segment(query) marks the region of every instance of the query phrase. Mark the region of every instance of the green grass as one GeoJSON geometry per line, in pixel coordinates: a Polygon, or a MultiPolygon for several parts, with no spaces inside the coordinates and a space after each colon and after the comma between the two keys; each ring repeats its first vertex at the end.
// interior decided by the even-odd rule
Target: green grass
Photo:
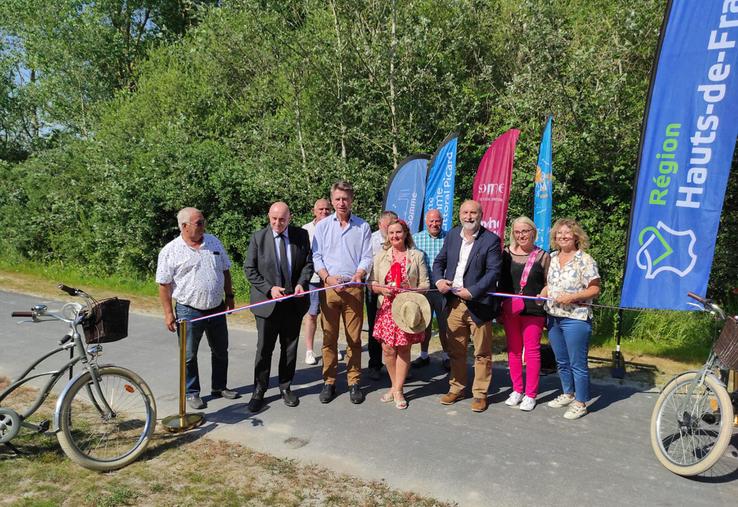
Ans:
{"type": "Polygon", "coordinates": [[[130,295],[145,296],[156,296],[158,290],[153,278],[146,279],[116,275],[100,275],[92,273],[83,267],[62,263],[43,264],[36,262],[22,259],[12,255],[1,255],[0,260],[0,271],[33,276],[48,281],[51,286],[60,283],[71,286],[94,290],[104,290],[120,292],[130,295]]]}
{"type": "MultiPolygon", "coordinates": [[[[143,277],[136,275],[104,274],[95,273],[82,266],[59,262],[45,264],[24,259],[12,252],[2,251],[0,255],[0,272],[13,273],[30,276],[47,281],[50,288],[60,283],[70,286],[81,288],[91,293],[104,291],[113,292],[122,296],[158,297],[158,287],[153,276],[143,277]]],[[[234,265],[231,269],[234,290],[237,295],[237,300],[241,305],[248,301],[248,284],[242,269],[234,265]]]]}
{"type": "Polygon", "coordinates": [[[440,507],[448,504],[410,492],[393,490],[383,483],[367,482],[312,465],[306,465],[256,452],[235,443],[209,439],[195,433],[176,435],[156,432],[151,444],[140,460],[120,470],[106,473],[97,473],[78,467],[61,452],[55,438],[43,435],[32,435],[15,442],[24,454],[18,457],[0,448],[0,497],[3,505],[30,506],[72,505],[113,507],[139,504],[163,506],[190,505],[238,506],[246,504],[283,506],[318,505],[391,505],[399,507],[440,507]]]}
{"type": "MultiPolygon", "coordinates": [[[[697,312],[642,310],[625,310],[623,314],[621,348],[630,354],[655,356],[688,363],[701,363],[707,358],[714,339],[722,328],[722,323],[707,313],[697,312]]],[[[595,310],[593,344],[599,346],[616,348],[616,312],[605,310],[595,310]]],[[[730,316],[736,309],[735,301],[731,297],[723,307],[730,316]]]]}

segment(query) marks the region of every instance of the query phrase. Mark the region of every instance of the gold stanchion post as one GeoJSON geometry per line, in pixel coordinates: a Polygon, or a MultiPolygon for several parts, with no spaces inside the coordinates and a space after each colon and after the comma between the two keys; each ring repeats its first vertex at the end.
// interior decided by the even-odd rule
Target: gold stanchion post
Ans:
{"type": "MultiPolygon", "coordinates": [[[[738,370],[733,370],[733,390],[734,392],[738,392],[738,370]]],[[[737,413],[735,414],[734,415],[734,426],[738,428],[738,413],[737,413]]]]}
{"type": "Polygon", "coordinates": [[[164,428],[168,431],[174,433],[183,432],[201,425],[204,421],[204,415],[201,413],[186,413],[186,343],[187,321],[182,319],[179,323],[179,339],[180,361],[179,408],[178,414],[165,417],[162,421],[164,428]]]}

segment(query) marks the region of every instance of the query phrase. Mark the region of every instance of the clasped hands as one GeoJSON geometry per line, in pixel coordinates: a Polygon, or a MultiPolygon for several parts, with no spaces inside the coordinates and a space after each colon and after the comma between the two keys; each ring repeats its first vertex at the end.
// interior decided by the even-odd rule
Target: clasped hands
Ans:
{"type": "Polygon", "coordinates": [[[399,286],[393,286],[381,285],[377,282],[373,282],[372,287],[375,293],[379,294],[385,297],[388,297],[396,294],[400,292],[404,289],[411,288],[408,282],[404,282],[399,286]]]}
{"type": "MultiPolygon", "coordinates": [[[[324,284],[327,286],[332,286],[341,284],[346,282],[345,277],[340,276],[336,275],[328,275],[325,279],[324,284]]],[[[361,284],[363,281],[363,275],[357,272],[347,282],[361,284]]],[[[342,291],[347,287],[337,287],[334,289],[337,293],[342,291]]]]}
{"type": "MultiPolygon", "coordinates": [[[[286,289],[283,287],[273,286],[270,291],[271,298],[274,299],[280,298],[286,296],[286,289]]],[[[297,285],[294,290],[294,295],[298,297],[302,297],[305,291],[301,285],[297,285]]]]}
{"type": "Polygon", "coordinates": [[[459,288],[454,288],[451,281],[445,279],[441,279],[436,282],[436,286],[441,294],[446,294],[451,292],[460,298],[468,301],[472,299],[473,297],[469,290],[463,287],[459,288]]]}

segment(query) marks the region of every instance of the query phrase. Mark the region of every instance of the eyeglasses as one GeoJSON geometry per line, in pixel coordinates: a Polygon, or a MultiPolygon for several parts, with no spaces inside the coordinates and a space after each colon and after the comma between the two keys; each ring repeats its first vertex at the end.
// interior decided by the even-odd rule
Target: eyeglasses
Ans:
{"type": "Polygon", "coordinates": [[[513,230],[513,234],[517,236],[528,235],[532,233],[533,231],[533,229],[524,229],[526,230],[514,231],[513,230]]]}
{"type": "Polygon", "coordinates": [[[197,220],[199,221],[188,223],[186,224],[199,227],[201,227],[205,225],[205,220],[197,220]]]}

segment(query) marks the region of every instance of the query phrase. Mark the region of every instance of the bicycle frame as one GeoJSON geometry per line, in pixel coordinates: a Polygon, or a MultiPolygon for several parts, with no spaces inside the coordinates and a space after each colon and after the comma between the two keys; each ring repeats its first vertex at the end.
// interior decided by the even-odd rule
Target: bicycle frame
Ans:
{"type": "Polygon", "coordinates": [[[73,383],[81,376],[89,372],[92,380],[92,389],[87,386],[89,396],[98,411],[106,418],[111,418],[115,415],[104,396],[100,388],[97,376],[96,356],[102,349],[100,345],[92,346],[87,351],[77,327],[83,321],[79,309],[75,314],[74,318],[68,319],[56,313],[48,312],[44,309],[37,313],[33,311],[33,322],[40,322],[57,320],[65,322],[69,325],[70,331],[60,342],[59,346],[35,361],[13,382],[4,390],[0,394],[0,403],[19,387],[34,379],[47,376],[50,378],[39,392],[31,406],[22,412],[18,413],[22,426],[37,431],[45,431],[44,425],[34,425],[24,421],[38,410],[48,397],[53,388],[65,372],[69,372],[70,379],[57,400],[54,416],[54,425],[52,429],[54,433],[59,432],[60,406],[65,394],[73,383]],[[28,376],[40,364],[47,359],[65,350],[70,350],[70,360],[59,369],[36,374],[28,376]],[[73,376],[73,368],[76,363],[82,363],[84,370],[73,376]],[[45,316],[51,318],[41,320],[36,317],[45,316]]]}

